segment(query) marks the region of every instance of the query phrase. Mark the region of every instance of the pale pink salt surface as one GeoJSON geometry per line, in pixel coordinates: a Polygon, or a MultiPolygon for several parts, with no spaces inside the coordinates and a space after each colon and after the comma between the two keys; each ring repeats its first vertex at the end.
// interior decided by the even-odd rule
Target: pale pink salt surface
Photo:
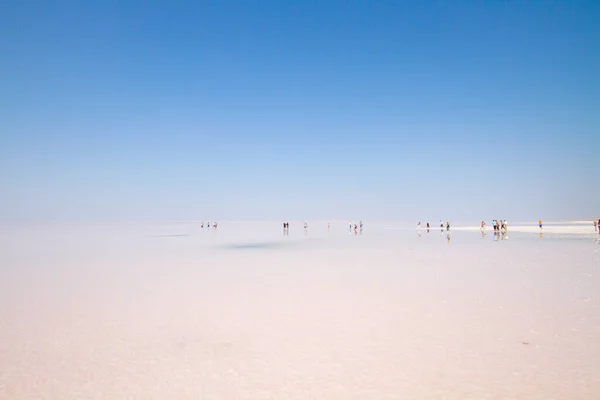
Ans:
{"type": "Polygon", "coordinates": [[[420,240],[415,231],[391,231],[368,226],[363,237],[348,235],[347,224],[336,224],[328,235],[325,224],[311,224],[305,237],[300,222],[294,223],[289,237],[282,237],[279,224],[222,224],[218,232],[203,232],[192,224],[168,224],[85,227],[54,226],[2,229],[0,241],[0,399],[123,398],[314,399],[487,399],[594,399],[600,391],[600,245],[592,240],[545,240],[533,235],[511,235],[510,240],[495,242],[474,232],[454,232],[449,243],[445,233],[422,230],[420,240]]]}

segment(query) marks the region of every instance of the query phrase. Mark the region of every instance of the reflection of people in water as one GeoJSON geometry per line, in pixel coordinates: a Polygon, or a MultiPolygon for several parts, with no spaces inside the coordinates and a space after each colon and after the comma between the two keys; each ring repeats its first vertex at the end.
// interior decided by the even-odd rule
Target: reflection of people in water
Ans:
{"type": "Polygon", "coordinates": [[[481,234],[482,238],[486,238],[484,237],[488,234],[487,233],[485,230],[481,230],[481,234]]]}
{"type": "Polygon", "coordinates": [[[449,231],[448,230],[447,237],[447,243],[450,244],[451,239],[451,235],[449,231]]]}

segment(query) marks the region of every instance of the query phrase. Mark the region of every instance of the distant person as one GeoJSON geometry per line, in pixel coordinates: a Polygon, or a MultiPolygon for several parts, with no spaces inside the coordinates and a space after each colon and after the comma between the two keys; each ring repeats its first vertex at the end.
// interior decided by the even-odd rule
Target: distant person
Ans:
{"type": "Polygon", "coordinates": [[[214,222],[213,228],[217,229],[216,228],[218,227],[218,223],[216,222],[214,222]]]}
{"type": "Polygon", "coordinates": [[[428,221],[426,224],[426,228],[429,229],[430,229],[430,224],[428,221]]]}
{"type": "Polygon", "coordinates": [[[541,220],[538,221],[539,227],[541,229],[543,229],[543,221],[541,220]]]}
{"type": "Polygon", "coordinates": [[[360,232],[362,235],[363,228],[363,224],[362,219],[359,224],[360,232]]]}
{"type": "Polygon", "coordinates": [[[420,229],[421,225],[421,223],[419,220],[417,224],[417,229],[420,229]]]}
{"type": "Polygon", "coordinates": [[[481,221],[481,230],[484,231],[485,229],[485,225],[486,227],[485,221],[481,221]]]}
{"type": "Polygon", "coordinates": [[[307,233],[307,224],[305,221],[304,226],[304,230],[306,236],[307,233]]]}
{"type": "Polygon", "coordinates": [[[352,222],[350,219],[349,224],[349,230],[351,234],[352,231],[352,222]]]}
{"type": "Polygon", "coordinates": [[[328,221],[328,232],[330,232],[330,224],[328,221]]]}
{"type": "Polygon", "coordinates": [[[449,231],[450,229],[450,225],[449,221],[447,221],[446,226],[446,230],[449,231]]]}
{"type": "Polygon", "coordinates": [[[202,230],[204,227],[204,223],[202,220],[201,225],[202,230]]]}
{"type": "Polygon", "coordinates": [[[493,220],[493,229],[495,233],[497,230],[497,221],[495,220],[493,220]]]}
{"type": "Polygon", "coordinates": [[[440,222],[440,227],[442,231],[444,229],[444,225],[441,219],[440,222]]]}
{"type": "Polygon", "coordinates": [[[358,228],[356,224],[354,224],[354,232],[356,236],[358,232],[358,228]]]}
{"type": "Polygon", "coordinates": [[[594,229],[596,233],[598,230],[598,223],[600,220],[598,221],[594,220],[594,229]]]}

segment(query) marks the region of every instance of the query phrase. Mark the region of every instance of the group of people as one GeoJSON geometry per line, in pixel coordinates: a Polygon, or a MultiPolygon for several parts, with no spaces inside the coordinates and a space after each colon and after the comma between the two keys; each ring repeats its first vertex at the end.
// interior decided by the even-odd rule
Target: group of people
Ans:
{"type": "Polygon", "coordinates": [[[598,221],[594,220],[594,226],[595,232],[599,232],[600,234],[600,219],[596,220],[598,221]]]}
{"type": "MultiPolygon", "coordinates": [[[[216,222],[214,222],[212,226],[212,227],[216,229],[218,227],[218,223],[216,222]]],[[[206,223],[206,227],[210,229],[211,228],[211,224],[212,223],[208,222],[206,223]]],[[[202,221],[200,227],[203,229],[205,226],[204,221],[202,221]]]]}
{"type": "Polygon", "coordinates": [[[361,220],[358,225],[356,223],[352,224],[352,221],[349,221],[349,232],[351,235],[354,230],[354,234],[357,235],[359,232],[360,229],[360,233],[362,236],[363,228],[363,224],[362,220],[361,220]]]}
{"type": "MultiPolygon", "coordinates": [[[[351,235],[353,231],[355,235],[362,234],[363,230],[363,222],[361,221],[360,220],[358,224],[356,223],[353,224],[352,221],[349,221],[349,232],[351,235]]],[[[283,222],[283,231],[284,235],[288,236],[289,234],[289,222],[283,222]]],[[[307,234],[308,230],[308,226],[307,222],[304,222],[304,231],[305,235],[307,234]]],[[[328,221],[327,228],[328,232],[330,232],[331,226],[329,222],[328,221]]]]}
{"type": "Polygon", "coordinates": [[[284,236],[289,236],[289,222],[283,222],[283,232],[284,236]]]}
{"type": "MultiPolygon", "coordinates": [[[[440,220],[440,228],[443,232],[444,229],[446,229],[446,231],[450,231],[450,224],[448,220],[444,226],[444,224],[442,220],[440,220]]],[[[417,229],[420,230],[421,226],[421,221],[418,221],[417,225],[417,229]]],[[[429,230],[430,228],[430,224],[428,221],[426,224],[426,229],[429,230]]]]}
{"type": "MultiPolygon", "coordinates": [[[[289,222],[283,222],[283,232],[285,236],[289,236],[289,222]]],[[[307,235],[308,225],[305,221],[304,223],[304,231],[305,235],[307,235]]]]}
{"type": "MultiPolygon", "coordinates": [[[[502,220],[498,221],[499,220],[493,220],[493,228],[494,232],[500,231],[505,232],[507,231],[508,227],[507,221],[506,220],[502,220]]],[[[485,225],[486,227],[485,221],[482,221],[481,225],[481,229],[485,231],[485,225]]]]}

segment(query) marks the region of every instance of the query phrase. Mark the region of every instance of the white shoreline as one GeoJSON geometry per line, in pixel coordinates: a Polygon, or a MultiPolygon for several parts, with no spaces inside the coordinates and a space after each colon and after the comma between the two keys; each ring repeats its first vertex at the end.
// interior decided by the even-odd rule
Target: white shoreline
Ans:
{"type": "MultiPolygon", "coordinates": [[[[596,233],[593,226],[558,225],[548,225],[544,224],[542,229],[538,226],[520,225],[513,226],[509,225],[508,232],[531,233],[544,233],[567,234],[574,234],[587,235],[596,233]]],[[[452,227],[453,230],[462,231],[481,231],[481,226],[459,226],[457,227],[452,227]]],[[[493,232],[493,227],[486,225],[485,232],[493,232]]]]}

